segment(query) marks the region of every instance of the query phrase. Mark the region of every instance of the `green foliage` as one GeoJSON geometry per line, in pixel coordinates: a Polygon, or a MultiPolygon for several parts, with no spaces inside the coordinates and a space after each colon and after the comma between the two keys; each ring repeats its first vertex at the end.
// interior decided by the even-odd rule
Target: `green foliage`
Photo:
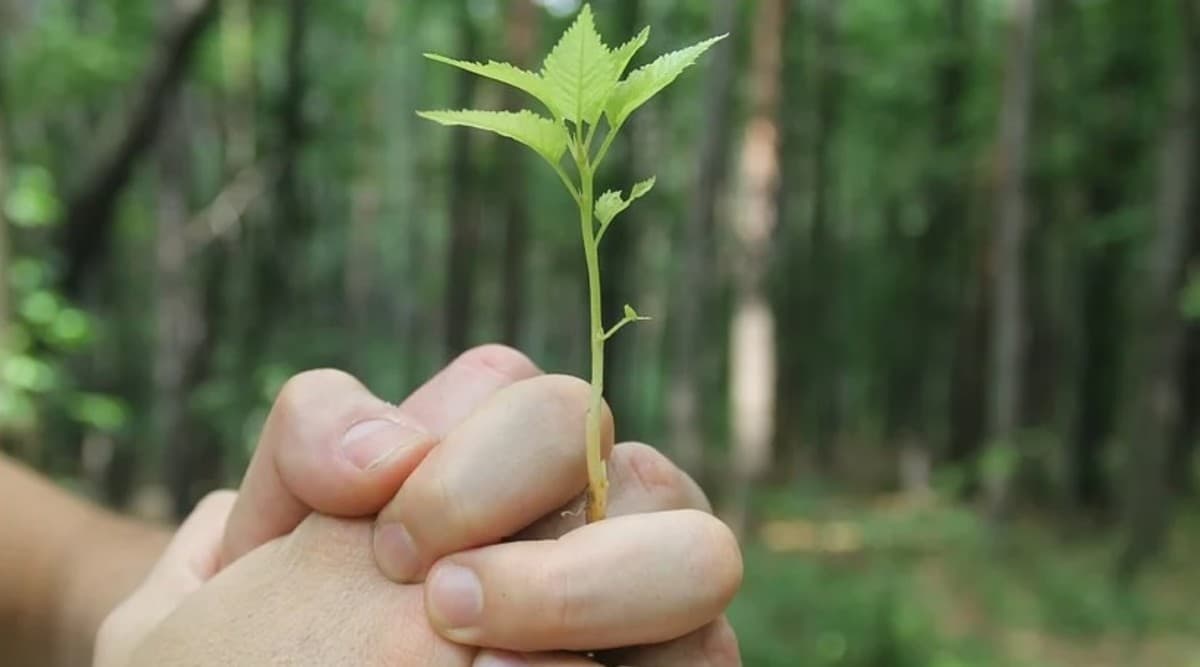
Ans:
{"type": "Polygon", "coordinates": [[[586,4],[546,58],[538,75],[501,62],[469,63],[431,54],[426,57],[524,90],[545,104],[555,117],[552,121],[525,110],[519,114],[468,110],[418,113],[422,117],[446,125],[463,125],[500,134],[532,148],[550,163],[579,207],[584,255],[588,271],[592,389],[587,428],[587,450],[589,477],[589,519],[602,518],[606,501],[607,483],[600,445],[600,414],[604,377],[604,343],[625,325],[646,319],[626,305],[624,318],[607,330],[603,324],[598,249],[601,238],[617,215],[653,188],[654,177],[635,185],[628,200],[611,190],[593,202],[595,174],[628,116],[671,83],[721,36],[663,57],[621,80],[626,68],[650,37],[648,27],[616,50],[609,48],[597,30],[591,6],[586,4]],[[592,148],[600,120],[606,114],[609,128],[599,148],[592,148]],[[568,148],[574,163],[575,179],[565,172],[559,162],[568,148]]]}
{"type": "Polygon", "coordinates": [[[562,126],[527,110],[515,113],[509,112],[463,110],[461,111],[436,111],[418,112],[421,117],[449,126],[465,126],[492,132],[519,142],[532,149],[552,164],[557,164],[567,149],[568,133],[562,126]]]}
{"type": "Polygon", "coordinates": [[[633,202],[649,193],[654,187],[656,180],[654,177],[635,184],[628,198],[624,198],[620,192],[611,190],[606,192],[597,199],[595,206],[595,214],[600,226],[597,232],[597,242],[601,238],[608,227],[618,215],[628,208],[633,202]]]}
{"type": "Polygon", "coordinates": [[[718,42],[727,37],[723,35],[708,39],[693,46],[662,56],[650,64],[632,72],[627,79],[621,82],[606,102],[605,109],[610,124],[620,127],[631,114],[672,83],[703,54],[718,42]]]}

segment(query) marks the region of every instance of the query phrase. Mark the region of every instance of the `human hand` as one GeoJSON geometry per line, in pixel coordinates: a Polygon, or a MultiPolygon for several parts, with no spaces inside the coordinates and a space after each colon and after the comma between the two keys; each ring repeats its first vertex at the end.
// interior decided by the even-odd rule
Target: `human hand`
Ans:
{"type": "MultiPolygon", "coordinates": [[[[174,617],[191,618],[189,633],[202,640],[220,635],[221,648],[235,651],[219,657],[201,649],[190,654],[177,654],[173,660],[182,660],[187,664],[205,664],[206,658],[214,658],[212,663],[226,663],[231,657],[239,661],[254,662],[253,642],[286,650],[288,637],[300,640],[284,628],[271,628],[280,613],[290,613],[302,619],[305,608],[310,610],[313,627],[320,627],[322,620],[362,618],[365,623],[355,625],[361,629],[371,627],[369,617],[364,611],[383,605],[382,611],[388,611],[385,627],[379,628],[378,637],[388,639],[362,642],[373,634],[345,636],[335,632],[319,644],[327,649],[344,651],[334,656],[318,651],[296,656],[303,664],[327,664],[344,660],[374,663],[374,659],[387,655],[388,647],[400,651],[411,660],[400,664],[464,664],[460,648],[433,635],[424,619],[419,586],[398,587],[385,585],[371,567],[361,569],[364,555],[369,566],[366,545],[356,551],[354,547],[365,529],[363,524],[341,524],[321,517],[305,521],[303,529],[256,552],[253,560],[238,563],[188,600],[174,617]],[[225,606],[251,618],[263,619],[269,624],[247,635],[238,634],[242,630],[256,627],[254,623],[241,623],[212,632],[195,634],[195,627],[211,627],[216,609],[204,607],[203,600],[212,595],[209,590],[224,590],[230,601],[225,606]],[[253,595],[247,599],[245,591],[269,591],[271,578],[288,593],[262,599],[253,595]],[[329,604],[295,607],[296,600],[322,600],[321,590],[333,594],[329,604]],[[314,592],[310,584],[337,583],[332,592],[319,586],[314,592]],[[406,628],[406,634],[387,630],[393,623],[406,628]],[[322,570],[337,561],[345,565],[330,572],[322,570]],[[424,647],[424,654],[411,655],[412,647],[424,647]],[[274,557],[293,567],[279,567],[274,557]],[[276,578],[283,572],[292,572],[285,580],[276,578]],[[239,647],[238,636],[250,640],[239,647]],[[349,602],[355,602],[346,609],[338,606],[349,602]],[[271,601],[282,603],[282,607],[272,607],[271,601]],[[283,643],[271,642],[271,636],[283,643]],[[232,600],[242,600],[234,607],[232,600]]],[[[498,528],[525,512],[540,512],[538,505],[563,498],[571,486],[582,488],[582,477],[572,482],[556,473],[565,470],[581,476],[582,458],[577,465],[570,461],[572,454],[582,456],[582,442],[550,442],[553,432],[572,433],[583,430],[572,426],[582,422],[583,391],[574,389],[582,383],[564,378],[545,378],[505,390],[481,412],[484,416],[473,417],[448,437],[436,451],[452,453],[428,459],[431,466],[437,461],[438,474],[422,473],[426,464],[420,466],[413,479],[445,480],[462,482],[477,478],[486,481],[505,477],[487,455],[490,451],[510,463],[515,477],[509,476],[510,489],[550,490],[532,498],[515,498],[514,511],[484,518],[482,533],[474,534],[469,525],[460,525],[445,544],[463,540],[466,545],[487,543],[495,540],[498,528]],[[506,441],[525,445],[504,449],[506,441]],[[544,437],[530,439],[530,426],[536,434],[544,437]],[[547,467],[542,464],[548,460],[555,462],[547,467]]],[[[483,632],[474,637],[477,643],[518,648],[536,646],[540,642],[564,642],[552,646],[573,647],[572,633],[593,638],[594,643],[579,646],[596,647],[669,638],[697,621],[680,620],[680,610],[662,609],[662,613],[643,607],[651,620],[659,624],[658,635],[639,627],[640,635],[621,634],[623,630],[603,627],[619,619],[629,622],[626,611],[613,615],[614,606],[638,609],[637,595],[657,590],[671,598],[672,586],[653,576],[649,587],[637,585],[623,589],[604,582],[605,573],[618,584],[632,584],[631,578],[620,574],[620,568],[655,563],[653,556],[670,569],[688,561],[689,555],[671,549],[647,550],[652,544],[648,537],[684,546],[697,540],[672,539],[652,521],[645,522],[639,517],[637,521],[627,522],[615,520],[583,529],[557,542],[531,542],[529,554],[538,560],[534,571],[570,573],[570,565],[583,566],[585,580],[597,580],[600,595],[611,604],[595,605],[584,599],[586,610],[600,612],[587,623],[600,622],[600,627],[573,628],[569,622],[557,629],[538,623],[534,633],[528,634],[517,628],[492,628],[485,622],[483,632]],[[580,556],[589,554],[601,576],[595,577],[580,556]],[[605,563],[614,557],[621,562],[605,563]]],[[[337,438],[320,437],[329,429],[312,427],[331,423],[356,423],[361,420],[344,418],[360,413],[376,399],[344,402],[339,410],[328,410],[333,396],[354,394],[353,387],[341,387],[345,392],[330,392],[332,382],[346,380],[344,376],[327,373],[307,376],[307,380],[291,383],[280,399],[264,433],[263,445],[255,461],[269,461],[272,465],[252,465],[238,508],[252,508],[254,503],[244,500],[249,496],[263,499],[285,497],[296,501],[290,506],[303,505],[301,498],[315,498],[328,504],[331,499],[347,505],[357,502],[351,494],[329,494],[324,497],[310,487],[293,494],[291,487],[304,487],[305,472],[320,471],[320,466],[312,463],[321,458],[322,445],[328,451],[337,438]],[[324,414],[325,419],[306,424],[306,418],[324,414]],[[275,446],[287,442],[287,447],[275,446]]],[[[651,510],[677,506],[706,505],[695,486],[654,451],[637,445],[620,445],[613,455],[614,477],[619,490],[613,504],[614,512],[651,510]]],[[[736,664],[736,646],[726,625],[716,625],[668,646],[641,650],[638,664],[736,664]],[[717,655],[718,661],[697,658],[708,654],[717,655]]],[[[514,552],[504,553],[500,546],[495,553],[483,548],[460,563],[478,568],[489,593],[501,593],[512,586],[520,587],[512,559],[521,560],[525,554],[514,552]]],[[[440,501],[451,505],[438,510],[436,500],[429,503],[428,513],[407,514],[406,525],[412,526],[425,555],[436,554],[441,544],[426,545],[420,538],[422,523],[456,506],[466,510],[459,518],[470,517],[471,507],[489,503],[503,509],[494,493],[480,493],[484,488],[468,489],[466,496],[447,495],[440,501]]],[[[238,534],[265,535],[288,529],[287,525],[298,512],[248,514],[248,519],[239,525],[231,517],[228,544],[237,542],[238,534]]],[[[454,382],[439,382],[435,379],[401,407],[421,406],[422,401],[438,409],[413,410],[431,423],[447,415],[447,402],[438,398],[462,393],[452,391],[454,382]]],[[[537,600],[553,603],[552,596],[559,591],[547,588],[561,582],[549,578],[525,583],[530,593],[520,603],[546,608],[537,600]]],[[[393,473],[402,478],[412,468],[413,460],[400,454],[364,472],[385,477],[393,473]]],[[[547,519],[521,537],[559,534],[574,526],[558,513],[551,513],[547,519]]],[[[686,513],[670,522],[686,534],[712,520],[686,513]]],[[[708,576],[695,578],[679,588],[692,591],[716,588],[708,576]]],[[[496,606],[489,596],[486,617],[496,619],[512,611],[496,606]]],[[[170,636],[170,628],[180,624],[171,619],[153,634],[158,637],[170,636]]],[[[708,552],[705,538],[699,538],[690,558],[708,552]]],[[[371,474],[348,477],[371,490],[371,474]]],[[[693,616],[705,605],[689,604],[697,600],[677,596],[680,600],[691,600],[685,607],[693,616]]],[[[530,656],[532,664],[541,664],[559,657],[548,655],[530,656]]],[[[408,495],[410,500],[427,493],[419,482],[408,495]]],[[[712,534],[711,526],[698,528],[701,535],[716,536],[719,545],[721,531],[712,534]]],[[[496,365],[494,358],[486,367],[494,381],[496,365]]],[[[402,492],[394,505],[410,506],[402,492]]],[[[418,438],[417,449],[429,450],[424,441],[418,438]]],[[[455,375],[453,366],[440,376],[455,375]]],[[[460,379],[472,375],[468,372],[456,374],[460,379]]],[[[470,387],[478,389],[480,382],[471,382],[470,387]]],[[[723,557],[717,556],[711,561],[718,564],[723,557]]],[[[735,544],[731,555],[737,559],[735,544]]],[[[216,648],[210,640],[205,646],[216,648]]],[[[741,575],[739,560],[736,574],[741,575]]],[[[390,531],[380,530],[381,537],[390,531]]],[[[716,614],[709,612],[706,621],[716,614]]]]}

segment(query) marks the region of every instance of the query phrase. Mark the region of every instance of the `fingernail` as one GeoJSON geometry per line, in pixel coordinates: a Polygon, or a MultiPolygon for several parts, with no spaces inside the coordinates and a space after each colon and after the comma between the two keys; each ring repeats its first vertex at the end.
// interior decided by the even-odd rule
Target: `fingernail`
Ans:
{"type": "Polygon", "coordinates": [[[384,463],[402,448],[415,443],[427,436],[416,429],[401,423],[384,419],[374,419],[354,424],[344,435],[342,441],[342,450],[346,458],[357,467],[363,470],[370,470],[384,463]]]}
{"type": "Polygon", "coordinates": [[[483,611],[483,593],[481,584],[476,574],[469,569],[452,563],[444,563],[436,567],[429,582],[430,613],[447,629],[459,630],[473,628],[479,621],[483,611]]]}
{"type": "Polygon", "coordinates": [[[416,575],[420,568],[420,563],[415,544],[410,534],[402,523],[393,522],[375,525],[373,540],[373,548],[377,564],[386,577],[400,583],[409,583],[416,575]]]}
{"type": "Polygon", "coordinates": [[[489,651],[484,651],[478,654],[478,655],[473,663],[473,667],[529,667],[530,663],[521,656],[517,654],[513,653],[489,651]]]}

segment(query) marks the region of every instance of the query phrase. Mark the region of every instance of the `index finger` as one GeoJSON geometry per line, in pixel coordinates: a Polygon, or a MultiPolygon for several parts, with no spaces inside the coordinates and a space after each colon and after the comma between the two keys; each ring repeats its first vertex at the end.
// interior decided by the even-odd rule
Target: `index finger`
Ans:
{"type": "Polygon", "coordinates": [[[336,371],[315,371],[297,376],[282,391],[267,420],[229,520],[220,558],[224,566],[260,545],[293,530],[311,512],[344,517],[362,517],[378,512],[441,437],[494,393],[515,382],[540,374],[539,369],[523,354],[504,346],[488,345],[465,352],[396,407],[376,397],[350,375],[336,371]],[[353,441],[353,451],[344,444],[353,441]]]}

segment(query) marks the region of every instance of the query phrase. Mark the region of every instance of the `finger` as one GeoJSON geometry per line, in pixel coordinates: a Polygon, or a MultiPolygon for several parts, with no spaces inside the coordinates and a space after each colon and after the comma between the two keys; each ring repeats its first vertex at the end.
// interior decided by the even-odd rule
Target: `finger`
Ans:
{"type": "MultiPolygon", "coordinates": [[[[585,425],[590,387],[580,379],[564,376],[543,376],[517,383],[499,392],[446,437],[438,448],[418,467],[377,519],[373,548],[381,571],[396,582],[419,581],[429,565],[441,556],[477,546],[498,542],[566,503],[586,486],[585,425]]],[[[612,416],[605,405],[602,423],[602,444],[607,448],[612,447],[612,416]]]]}
{"type": "Polygon", "coordinates": [[[331,370],[314,371],[295,376],[282,390],[267,419],[230,520],[221,555],[222,564],[228,564],[259,545],[291,531],[311,512],[350,517],[370,515],[382,508],[425,455],[455,423],[502,387],[540,373],[534,364],[520,353],[501,346],[486,346],[466,352],[419,389],[398,408],[374,396],[351,375],[331,370]]]}
{"type": "MultiPolygon", "coordinates": [[[[609,475],[610,483],[609,516],[617,516],[684,509],[697,509],[712,514],[711,505],[700,487],[685,473],[659,451],[642,443],[629,442],[615,445],[609,460],[609,475]]],[[[520,532],[514,539],[521,540],[555,539],[586,524],[583,510],[584,494],[580,494],[573,502],[558,511],[550,513],[528,528],[520,532]]]]}
{"type": "Polygon", "coordinates": [[[216,574],[220,546],[227,519],[234,503],[235,494],[230,491],[217,491],[205,496],[178,529],[157,563],[140,587],[105,619],[96,635],[95,660],[97,667],[105,667],[129,664],[129,657],[142,637],[166,618],[190,595],[216,574]]]}
{"type": "Polygon", "coordinates": [[[684,636],[720,616],[741,583],[742,564],[737,542],[727,527],[709,514],[692,510],[615,517],[575,530],[559,540],[503,543],[450,556],[435,565],[425,586],[426,604],[431,623],[440,634],[454,642],[516,651],[601,649],[664,642],[684,636]]]}
{"type": "Polygon", "coordinates": [[[605,651],[599,659],[605,664],[620,665],[635,665],[639,667],[741,667],[740,650],[735,632],[727,620],[723,617],[680,639],[657,645],[605,651]]]}
{"type": "Polygon", "coordinates": [[[514,653],[485,650],[480,652],[471,667],[601,667],[600,664],[579,656],[563,653],[518,654],[514,653]]]}

